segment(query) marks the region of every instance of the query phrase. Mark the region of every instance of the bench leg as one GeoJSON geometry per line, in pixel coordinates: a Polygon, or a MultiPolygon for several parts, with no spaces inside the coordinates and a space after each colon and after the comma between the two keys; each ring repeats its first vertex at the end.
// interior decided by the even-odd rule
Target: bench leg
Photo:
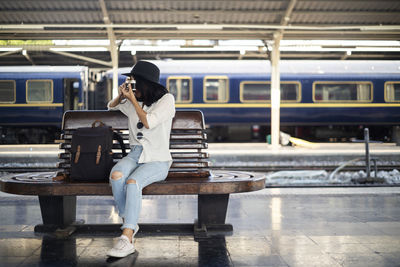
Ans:
{"type": "Polygon", "coordinates": [[[200,237],[205,237],[209,231],[216,231],[221,232],[232,231],[232,225],[228,224],[225,224],[225,220],[226,216],[229,199],[229,194],[211,195],[198,195],[198,220],[195,224],[195,236],[200,237]]]}
{"type": "Polygon", "coordinates": [[[42,217],[43,225],[38,225],[35,227],[35,231],[40,232],[54,231],[58,228],[63,228],[70,225],[74,223],[76,219],[76,196],[39,196],[39,200],[42,217]]]}

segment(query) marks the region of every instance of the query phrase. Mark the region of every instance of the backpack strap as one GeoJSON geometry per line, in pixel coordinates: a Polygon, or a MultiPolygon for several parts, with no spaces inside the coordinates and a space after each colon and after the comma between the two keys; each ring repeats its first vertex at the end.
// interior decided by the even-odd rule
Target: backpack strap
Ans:
{"type": "Polygon", "coordinates": [[[119,142],[122,152],[124,158],[127,155],[125,147],[122,136],[118,133],[114,131],[113,132],[113,139],[117,140],[119,142]]]}
{"type": "Polygon", "coordinates": [[[97,166],[100,162],[101,154],[101,145],[99,145],[98,148],[96,155],[96,164],[97,166]]]}
{"type": "Polygon", "coordinates": [[[77,151],[75,155],[75,158],[74,163],[77,164],[78,163],[81,151],[81,147],[79,144],[77,147],[77,151]]]}

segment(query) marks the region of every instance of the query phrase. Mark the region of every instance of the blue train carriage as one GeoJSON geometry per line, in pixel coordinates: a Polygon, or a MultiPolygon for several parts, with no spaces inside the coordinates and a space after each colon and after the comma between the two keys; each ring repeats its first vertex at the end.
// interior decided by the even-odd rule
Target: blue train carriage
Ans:
{"type": "MultiPolygon", "coordinates": [[[[373,138],[383,140],[391,140],[396,128],[400,123],[400,61],[281,61],[280,67],[281,77],[281,106],[280,115],[281,129],[294,136],[311,140],[346,141],[350,138],[362,138],[363,127],[369,127],[373,138]]],[[[265,140],[265,135],[269,134],[270,118],[270,104],[271,70],[269,61],[263,60],[203,60],[171,61],[152,61],[160,67],[162,76],[161,81],[175,97],[177,109],[197,108],[203,111],[210,133],[210,140],[247,141],[253,139],[265,140]]],[[[123,68],[120,73],[129,72],[130,68],[123,68]]],[[[124,77],[120,75],[120,83],[124,82],[124,77]]],[[[107,77],[111,78],[110,72],[107,77]]]]}
{"type": "Polygon", "coordinates": [[[1,143],[50,143],[59,138],[63,113],[68,110],[73,110],[86,109],[88,104],[88,67],[59,66],[55,67],[49,66],[21,66],[19,67],[0,67],[0,131],[1,135],[0,140],[1,143]]]}

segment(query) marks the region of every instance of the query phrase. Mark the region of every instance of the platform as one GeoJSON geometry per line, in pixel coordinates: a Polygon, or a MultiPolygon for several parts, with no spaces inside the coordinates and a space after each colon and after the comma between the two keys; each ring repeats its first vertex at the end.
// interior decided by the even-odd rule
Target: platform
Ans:
{"type": "MultiPolygon", "coordinates": [[[[274,151],[270,145],[263,143],[210,143],[207,151],[210,155],[211,168],[215,170],[223,169],[229,170],[259,172],[267,175],[267,187],[296,186],[365,186],[357,182],[365,178],[365,144],[361,143],[314,143],[310,146],[282,146],[274,151]],[[294,170],[307,171],[306,175],[301,177],[291,176],[279,176],[279,171],[292,171],[294,170]],[[330,174],[338,167],[355,159],[359,160],[351,163],[352,167],[348,170],[344,169],[331,178],[330,174]],[[309,169],[323,171],[322,175],[316,175],[308,173],[309,169]]],[[[0,145],[0,174],[8,171],[17,172],[48,171],[54,170],[59,162],[58,155],[60,151],[57,145],[0,145]]],[[[369,143],[370,157],[376,159],[378,173],[377,177],[385,181],[382,183],[373,183],[374,186],[400,185],[400,147],[393,143],[369,143]]],[[[371,163],[371,176],[375,177],[374,169],[371,163]]]]}
{"type": "MultiPolygon", "coordinates": [[[[245,166],[247,165],[252,166],[256,165],[260,166],[292,164],[305,165],[312,165],[316,163],[337,164],[359,157],[365,157],[365,143],[314,143],[308,146],[282,146],[276,150],[272,149],[272,145],[261,143],[211,143],[209,146],[210,159],[213,167],[217,167],[238,166],[236,165],[245,166]]],[[[369,146],[371,157],[376,157],[384,162],[399,161],[400,157],[400,147],[393,143],[370,143],[369,146]]]]}
{"type": "MultiPolygon", "coordinates": [[[[209,143],[207,152],[210,154],[210,160],[215,167],[221,167],[229,165],[235,166],[239,161],[242,164],[253,164],[259,162],[265,162],[269,164],[273,164],[279,162],[285,162],[326,161],[342,162],[357,157],[361,157],[365,156],[365,145],[362,143],[315,143],[311,146],[306,147],[296,146],[282,146],[276,150],[272,149],[271,145],[264,143],[209,143]]],[[[58,161],[58,155],[61,151],[58,145],[0,145],[0,161],[2,165],[10,165],[17,162],[35,164],[43,164],[50,167],[55,166],[58,161]]],[[[371,156],[377,157],[384,161],[399,161],[400,155],[400,147],[393,143],[369,143],[371,156]]]]}
{"type": "MultiPolygon", "coordinates": [[[[251,193],[233,195],[228,210],[227,221],[235,227],[231,235],[216,235],[208,239],[195,241],[189,232],[152,233],[140,231],[137,236],[136,245],[137,253],[120,260],[110,260],[104,255],[116,240],[118,233],[113,234],[73,235],[68,238],[57,238],[51,235],[34,234],[33,227],[41,221],[37,197],[24,197],[0,193],[0,262],[0,266],[248,266],[388,266],[399,266],[400,258],[400,188],[396,187],[382,188],[302,188],[266,189],[251,193]]],[[[155,222],[166,223],[178,220],[183,223],[192,222],[195,215],[196,198],[191,196],[144,196],[143,207],[139,223],[155,222]]],[[[113,206],[111,197],[78,197],[78,217],[92,223],[118,223],[119,219],[113,206]]]]}

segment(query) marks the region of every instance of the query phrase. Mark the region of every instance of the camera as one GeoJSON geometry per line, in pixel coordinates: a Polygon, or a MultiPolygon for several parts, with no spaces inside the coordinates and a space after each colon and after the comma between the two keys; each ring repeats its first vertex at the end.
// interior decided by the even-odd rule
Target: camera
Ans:
{"type": "Polygon", "coordinates": [[[130,84],[133,92],[134,91],[136,90],[136,81],[133,79],[127,78],[125,82],[125,87],[127,91],[129,87],[127,86],[130,84]]]}

